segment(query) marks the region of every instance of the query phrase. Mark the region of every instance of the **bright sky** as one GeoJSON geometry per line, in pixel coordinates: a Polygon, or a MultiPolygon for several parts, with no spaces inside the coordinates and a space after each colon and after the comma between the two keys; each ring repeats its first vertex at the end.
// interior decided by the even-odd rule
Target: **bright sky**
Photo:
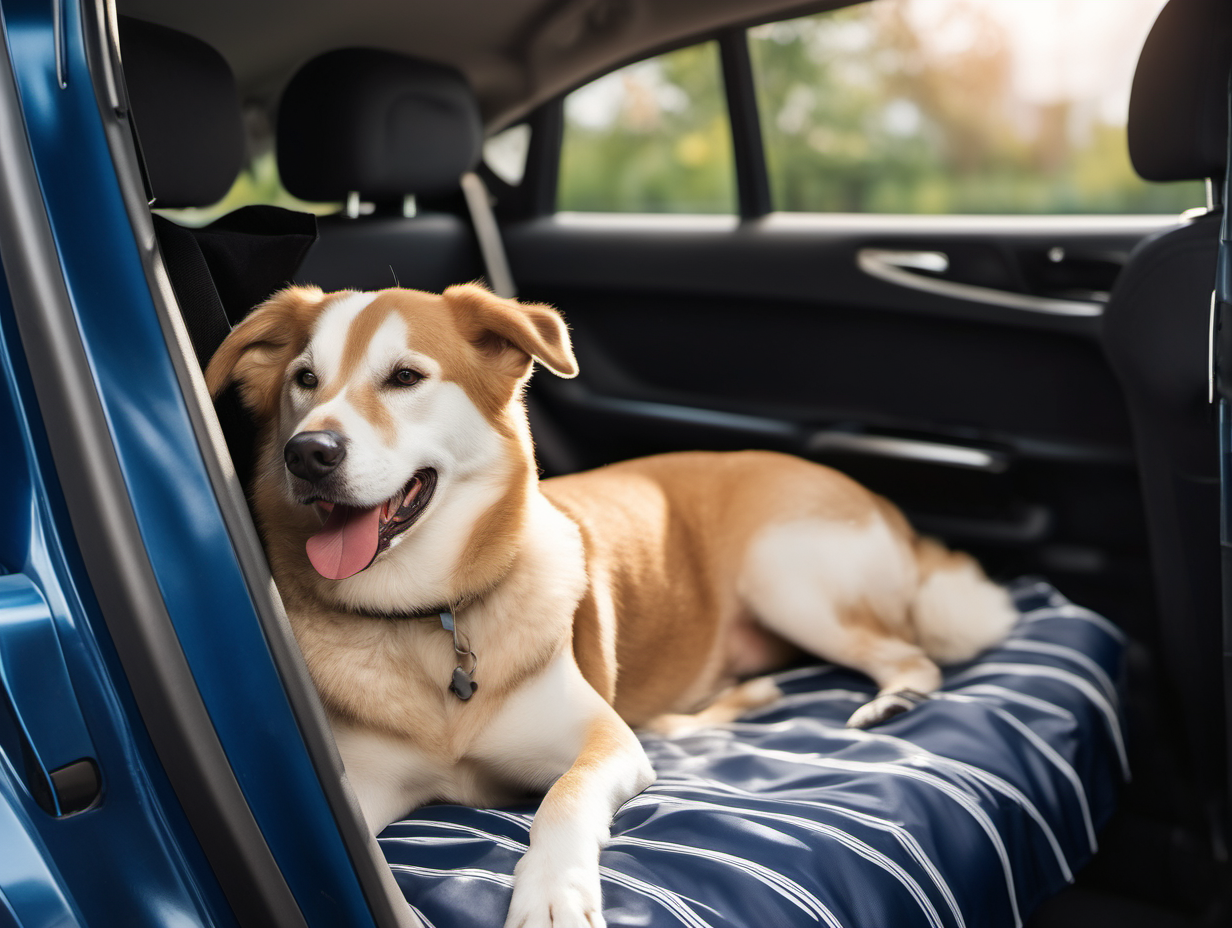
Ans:
{"type": "MultiPolygon", "coordinates": [[[[904,0],[917,29],[941,51],[959,51],[970,43],[974,32],[962,27],[962,9],[979,8],[1004,25],[1014,63],[1014,82],[1021,99],[1028,103],[1047,103],[1062,99],[1089,101],[1104,123],[1125,124],[1131,81],[1139,52],[1152,23],[1166,0],[904,0]],[[940,24],[947,21],[959,25],[944,29],[940,24]]],[[[619,79],[608,79],[591,84],[567,98],[567,112],[571,121],[594,127],[610,124],[618,111],[624,90],[619,79]]],[[[632,66],[650,86],[663,84],[653,63],[632,66]]]]}
{"type": "MultiPolygon", "coordinates": [[[[1105,122],[1123,124],[1127,114],[1129,90],[1139,51],[1165,0],[909,0],[912,18],[927,36],[929,24],[939,23],[956,5],[982,8],[1005,26],[1013,54],[1015,84],[1024,101],[1045,104],[1061,98],[1097,101],[1098,112],[1105,122]]],[[[961,44],[966,37],[956,32],[948,39],[961,44]]],[[[947,36],[933,34],[942,48],[947,44],[947,36]]]]}

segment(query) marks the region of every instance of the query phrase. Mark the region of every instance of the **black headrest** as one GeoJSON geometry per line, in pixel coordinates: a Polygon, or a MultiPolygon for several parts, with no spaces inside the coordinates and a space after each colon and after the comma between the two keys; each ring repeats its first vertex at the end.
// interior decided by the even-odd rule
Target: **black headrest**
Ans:
{"type": "Polygon", "coordinates": [[[124,77],[156,207],[206,206],[215,203],[227,193],[243,165],[245,156],[244,135],[240,103],[234,77],[224,57],[199,39],[156,24],[120,16],[119,30],[124,77]]]}
{"type": "Polygon", "coordinates": [[[337,201],[354,191],[372,200],[412,194],[432,195],[456,188],[459,177],[477,164],[483,139],[477,101],[465,78],[452,68],[380,50],[355,48],[332,51],[312,60],[299,71],[284,91],[277,118],[277,153],[282,182],[292,194],[310,201],[337,201]]]}
{"type": "Polygon", "coordinates": [[[1132,84],[1128,126],[1128,145],[1133,166],[1143,178],[1156,181],[1182,180],[1224,176],[1227,150],[1229,70],[1232,66],[1232,4],[1227,0],[1171,0],[1160,13],[1142,49],[1132,84]]]}

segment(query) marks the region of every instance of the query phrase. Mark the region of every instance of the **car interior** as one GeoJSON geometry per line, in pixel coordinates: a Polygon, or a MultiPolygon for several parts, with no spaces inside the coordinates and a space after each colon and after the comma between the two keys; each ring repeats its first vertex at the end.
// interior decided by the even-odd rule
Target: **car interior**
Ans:
{"type": "MultiPolygon", "coordinates": [[[[537,375],[527,396],[539,463],[545,477],[672,450],[759,448],[790,452],[839,468],[900,505],[920,531],[975,554],[998,581],[1038,578],[1116,625],[1127,639],[1120,689],[1131,773],[1099,835],[1099,850],[1062,891],[1021,914],[1031,928],[1079,925],[1216,926],[1232,918],[1227,699],[1219,554],[1220,480],[1215,408],[1209,398],[1209,324],[1227,158],[1232,9],[1221,0],[1169,0],[1144,43],[1131,90],[1127,140],[1134,169],[1149,182],[1207,180],[1209,204],[1182,217],[798,217],[772,210],[745,38],[747,28],[845,4],[765,2],[510,2],[488,5],[482,17],[420,4],[118,2],[122,62],[163,264],[202,367],[235,323],[281,285],[302,281],[330,290],[401,286],[433,291],[481,278],[497,293],[560,307],[569,324],[582,375],[570,382],[537,375]],[[718,41],[732,126],[738,208],[733,216],[607,216],[556,210],[566,93],[621,65],[705,40],[718,41]],[[217,204],[254,156],[272,151],[285,190],[304,202],[337,204],[327,216],[266,205],[247,205],[202,227],[185,224],[181,210],[217,204]],[[485,138],[523,124],[531,134],[522,179],[511,185],[483,160],[485,138]]],[[[241,484],[252,471],[252,427],[234,395],[217,408],[241,484]]]]}

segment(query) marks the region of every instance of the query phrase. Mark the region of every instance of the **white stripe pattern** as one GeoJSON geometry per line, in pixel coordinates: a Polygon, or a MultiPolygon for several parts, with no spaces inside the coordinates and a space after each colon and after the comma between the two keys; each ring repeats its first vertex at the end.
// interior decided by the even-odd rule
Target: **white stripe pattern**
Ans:
{"type": "Polygon", "coordinates": [[[1088,609],[1066,602],[1058,605],[1051,605],[1021,613],[1020,623],[1025,624],[1048,619],[1075,619],[1093,624],[1113,638],[1118,644],[1123,645],[1127,640],[1125,633],[1103,616],[1088,609]]]}
{"type": "MultiPolygon", "coordinates": [[[[894,838],[907,854],[928,876],[944,898],[957,928],[965,928],[965,918],[948,883],[912,834],[899,823],[835,804],[792,797],[792,805],[819,809],[855,821],[866,827],[888,833],[894,838]]],[[[679,776],[660,778],[644,795],[656,800],[669,799],[674,802],[685,801],[677,795],[662,793],[660,787],[668,787],[675,791],[686,790],[706,796],[718,795],[727,798],[738,797],[744,804],[737,807],[718,806],[743,815],[791,820],[804,828],[817,825],[811,819],[766,811],[749,804],[756,802],[778,803],[778,801],[731,784],[679,776]]]]}
{"type": "MultiPolygon", "coordinates": [[[[607,867],[600,866],[600,877],[651,899],[671,912],[683,923],[691,928],[710,928],[709,923],[703,919],[685,902],[685,898],[671,891],[607,867]]],[[[486,813],[518,825],[529,832],[531,816],[524,814],[507,812],[503,810],[482,810],[486,813]]],[[[487,835],[493,842],[524,853],[528,845],[503,836],[487,835]]],[[[481,836],[487,834],[470,826],[457,825],[455,829],[471,832],[481,836]]],[[[443,823],[433,822],[438,825],[443,823]]]]}
{"type": "MultiPolygon", "coordinates": [[[[1014,802],[1037,824],[1049,845],[1067,882],[1072,882],[1072,871],[1068,861],[1053,830],[1035,804],[1014,785],[990,772],[970,764],[930,752],[909,741],[879,732],[856,729],[843,729],[829,732],[828,736],[844,740],[874,742],[896,745],[913,762],[924,761],[936,769],[949,772],[958,777],[970,777],[1014,802]]],[[[748,723],[732,723],[731,728],[738,729],[748,723]]]]}
{"type": "MultiPolygon", "coordinates": [[[[644,794],[627,803],[625,807],[673,805],[729,813],[777,822],[822,835],[841,844],[877,866],[896,879],[914,899],[934,928],[942,928],[941,917],[920,884],[898,864],[886,855],[864,842],[838,828],[798,816],[745,807],[737,809],[716,803],[685,799],[680,797],[660,794],[648,795],[644,794]]],[[[611,843],[627,840],[619,837],[611,843]]]]}
{"type": "Polygon", "coordinates": [[[1130,780],[1128,758],[1116,709],[1095,686],[1074,672],[1050,666],[1004,662],[989,662],[976,665],[951,677],[948,683],[961,683],[971,679],[1002,674],[1041,677],[1059,680],[1078,690],[1102,713],[1117,752],[1124,778],[1130,780]]]}
{"type": "Polygon", "coordinates": [[[1098,664],[1088,656],[1071,647],[1054,643],[1028,639],[1011,639],[997,649],[1001,651],[1023,651],[1060,657],[1082,666],[1101,688],[1110,703],[1116,704],[1119,700],[1117,689],[1108,675],[1098,664]]]}
{"type": "Polygon", "coordinates": [[[675,843],[627,836],[612,837],[607,846],[630,846],[695,857],[724,864],[752,877],[815,919],[831,924],[840,924],[827,907],[813,894],[802,887],[796,882],[758,863],[724,852],[675,843]]]}
{"type": "Polygon", "coordinates": [[[950,693],[939,693],[936,698],[980,703],[992,711],[1000,718],[1013,727],[1047,760],[1068,780],[1073,789],[1075,798],[1080,807],[1090,849],[1093,854],[1097,850],[1098,844],[1085,789],[1076,771],[1059,753],[1020,720],[1004,709],[972,697],[950,693]]]}
{"type": "Polygon", "coordinates": [[[994,684],[978,683],[961,686],[951,690],[947,685],[942,692],[946,694],[974,694],[995,696],[1002,700],[1033,708],[1045,713],[1064,719],[1071,725],[1077,725],[1077,719],[1073,712],[1044,699],[994,684]]]}
{"type": "Polygon", "coordinates": [[[859,761],[842,758],[826,758],[815,754],[790,752],[753,746],[732,740],[730,746],[733,751],[771,758],[781,761],[833,770],[845,770],[863,772],[882,772],[893,776],[916,780],[932,787],[949,798],[966,811],[984,832],[997,855],[1004,875],[1008,901],[1012,910],[1016,928],[1021,928],[1022,921],[1017,898],[1017,892],[1008,853],[1000,834],[988,814],[966,790],[933,773],[900,763],[859,761]]]}

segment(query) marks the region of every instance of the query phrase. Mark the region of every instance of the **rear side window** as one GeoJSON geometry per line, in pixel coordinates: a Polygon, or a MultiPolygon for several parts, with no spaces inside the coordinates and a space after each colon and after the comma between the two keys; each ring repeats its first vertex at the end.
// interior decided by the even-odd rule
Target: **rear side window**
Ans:
{"type": "Polygon", "coordinates": [[[1179,212],[1206,202],[1201,183],[1151,185],[1136,177],[1127,155],[1125,128],[1130,83],[1139,50],[1163,0],[875,0],[849,8],[758,27],[748,32],[773,204],[777,210],[895,213],[1101,213],[1179,212]]]}
{"type": "Polygon", "coordinates": [[[559,210],[618,212],[734,213],[736,205],[732,144],[716,43],[708,42],[631,65],[587,85],[566,97],[564,135],[558,193],[559,210]]]}

